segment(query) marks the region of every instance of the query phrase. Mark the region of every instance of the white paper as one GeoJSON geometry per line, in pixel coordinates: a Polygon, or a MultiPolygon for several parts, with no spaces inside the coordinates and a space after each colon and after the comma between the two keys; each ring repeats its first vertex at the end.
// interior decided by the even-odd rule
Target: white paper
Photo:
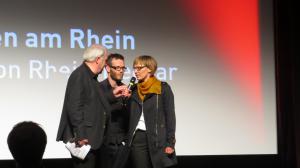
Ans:
{"type": "Polygon", "coordinates": [[[65,146],[66,146],[66,147],[70,152],[72,155],[82,160],[84,160],[84,159],[90,150],[91,146],[89,145],[84,145],[80,147],[76,147],[76,146],[75,142],[71,143],[72,142],[67,142],[65,146]]]}

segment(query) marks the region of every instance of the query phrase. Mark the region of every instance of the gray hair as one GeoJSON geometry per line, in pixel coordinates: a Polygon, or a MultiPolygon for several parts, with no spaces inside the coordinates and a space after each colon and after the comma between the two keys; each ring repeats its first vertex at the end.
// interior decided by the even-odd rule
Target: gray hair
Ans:
{"type": "Polygon", "coordinates": [[[108,55],[108,51],[107,50],[104,46],[100,45],[96,44],[98,45],[94,44],[96,45],[93,45],[88,48],[84,51],[83,58],[86,61],[93,61],[98,57],[102,57],[106,55],[108,55]]]}

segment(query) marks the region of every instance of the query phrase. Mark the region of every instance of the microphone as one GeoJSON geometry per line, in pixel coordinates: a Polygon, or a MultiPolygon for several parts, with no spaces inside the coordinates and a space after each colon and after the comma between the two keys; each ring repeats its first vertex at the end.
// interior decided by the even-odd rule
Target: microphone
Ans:
{"type": "MultiPolygon", "coordinates": [[[[136,78],[134,77],[133,76],[130,80],[129,84],[128,84],[127,88],[131,93],[133,85],[135,84],[136,78]]],[[[122,105],[125,106],[126,106],[126,103],[128,99],[128,97],[123,97],[122,95],[122,105]]]]}
{"type": "Polygon", "coordinates": [[[133,76],[130,80],[130,81],[127,88],[128,88],[129,91],[131,91],[134,84],[135,84],[136,78],[134,77],[133,76]]]}

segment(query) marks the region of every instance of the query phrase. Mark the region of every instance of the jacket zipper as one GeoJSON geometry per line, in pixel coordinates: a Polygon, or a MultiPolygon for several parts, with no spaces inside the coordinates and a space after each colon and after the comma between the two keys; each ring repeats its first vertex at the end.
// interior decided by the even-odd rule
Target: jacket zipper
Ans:
{"type": "MultiPolygon", "coordinates": [[[[132,135],[132,137],[129,143],[129,146],[131,146],[133,140],[136,130],[137,129],[135,129],[132,135]]],[[[142,108],[142,112],[141,115],[143,112],[143,102],[141,102],[142,108]]],[[[145,121],[145,118],[144,119],[145,121]]]]}

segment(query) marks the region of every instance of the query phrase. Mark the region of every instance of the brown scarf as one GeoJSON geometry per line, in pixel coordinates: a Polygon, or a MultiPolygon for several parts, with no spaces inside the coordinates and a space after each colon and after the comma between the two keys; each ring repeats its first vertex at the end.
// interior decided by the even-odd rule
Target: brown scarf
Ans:
{"type": "Polygon", "coordinates": [[[159,81],[156,77],[152,76],[154,77],[151,77],[146,81],[137,84],[138,89],[138,93],[139,97],[142,101],[144,101],[145,95],[148,94],[153,93],[157,94],[161,94],[161,81],[159,81]]]}

